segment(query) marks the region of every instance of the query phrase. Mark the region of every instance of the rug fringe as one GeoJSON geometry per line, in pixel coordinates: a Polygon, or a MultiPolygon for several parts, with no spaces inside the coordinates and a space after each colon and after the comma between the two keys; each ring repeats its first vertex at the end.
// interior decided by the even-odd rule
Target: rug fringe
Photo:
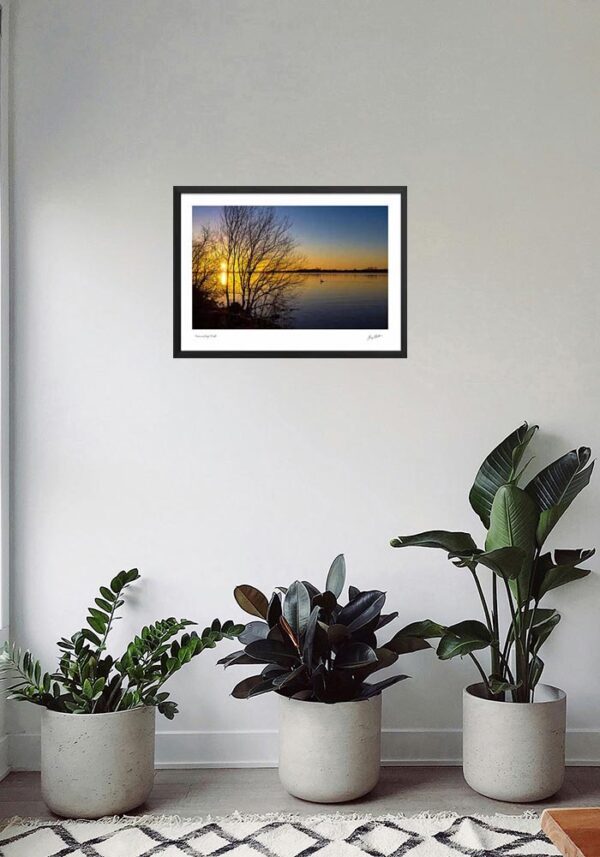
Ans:
{"type": "Polygon", "coordinates": [[[518,815],[509,815],[504,813],[482,814],[468,814],[452,811],[436,812],[425,810],[415,814],[397,813],[348,813],[340,811],[306,815],[298,813],[279,813],[251,814],[236,812],[225,815],[190,816],[168,815],[112,816],[99,819],[58,819],[22,818],[17,816],[0,821],[0,832],[11,826],[18,826],[26,829],[42,826],[52,827],[66,823],[111,825],[124,822],[129,826],[134,827],[149,824],[160,825],[167,828],[188,824],[208,824],[229,821],[244,823],[301,822],[305,824],[315,824],[330,820],[341,820],[363,822],[382,820],[404,819],[437,821],[454,819],[466,816],[484,821],[504,819],[512,820],[516,819],[535,820],[539,818],[539,814],[533,810],[527,810],[518,815]]]}

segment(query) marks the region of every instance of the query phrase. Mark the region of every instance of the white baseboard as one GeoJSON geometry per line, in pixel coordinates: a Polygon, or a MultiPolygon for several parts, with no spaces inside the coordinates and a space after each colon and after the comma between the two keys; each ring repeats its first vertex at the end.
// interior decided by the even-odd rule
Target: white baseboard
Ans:
{"type": "MultiPolygon", "coordinates": [[[[156,763],[158,768],[216,768],[273,767],[277,766],[277,731],[195,732],[158,732],[156,738],[156,763]]],[[[401,730],[383,730],[382,743],[383,765],[461,765],[461,730],[401,730]]],[[[567,764],[600,766],[600,730],[572,730],[567,733],[567,764]]],[[[10,766],[12,770],[40,770],[40,734],[17,734],[10,736],[10,766]]],[[[2,764],[2,745],[0,741],[0,767],[2,764]]]]}

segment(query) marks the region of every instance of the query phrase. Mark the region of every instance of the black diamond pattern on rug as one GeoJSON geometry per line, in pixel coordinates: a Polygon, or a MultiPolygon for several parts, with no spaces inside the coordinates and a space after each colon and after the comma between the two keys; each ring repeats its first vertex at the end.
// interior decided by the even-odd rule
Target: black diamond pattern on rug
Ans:
{"type": "Polygon", "coordinates": [[[110,820],[102,822],[39,822],[35,824],[11,824],[0,836],[0,857],[155,857],[284,857],[359,857],[364,854],[373,857],[482,857],[553,857],[558,853],[541,832],[537,818],[499,816],[488,818],[473,816],[452,817],[418,816],[411,818],[392,816],[374,818],[337,815],[312,817],[255,817],[233,816],[215,821],[202,821],[155,818],[110,820]]]}

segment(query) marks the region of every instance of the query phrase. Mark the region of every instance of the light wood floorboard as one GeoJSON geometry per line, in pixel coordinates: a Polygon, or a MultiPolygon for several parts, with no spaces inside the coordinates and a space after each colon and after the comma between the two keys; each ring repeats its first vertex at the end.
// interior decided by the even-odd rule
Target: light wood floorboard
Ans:
{"type": "MultiPolygon", "coordinates": [[[[541,810],[550,806],[600,806],[600,767],[568,767],[564,785],[556,796],[540,804],[514,804],[492,801],[473,792],[466,784],[459,767],[384,767],[379,785],[371,794],[355,802],[335,805],[311,804],[292,797],[280,787],[276,769],[239,769],[161,770],[156,772],[154,789],[147,803],[137,814],[174,814],[191,817],[211,815],[222,816],[236,811],[247,813],[291,812],[305,815],[328,811],[413,814],[422,811],[454,811],[465,814],[519,814],[528,809],[541,810]]],[[[0,819],[14,816],[52,818],[41,798],[39,773],[15,772],[0,782],[0,819]]]]}

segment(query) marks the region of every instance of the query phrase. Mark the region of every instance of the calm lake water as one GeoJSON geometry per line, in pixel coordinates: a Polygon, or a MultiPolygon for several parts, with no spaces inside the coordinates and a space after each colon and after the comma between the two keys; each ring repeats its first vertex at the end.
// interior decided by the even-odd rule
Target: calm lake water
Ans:
{"type": "Polygon", "coordinates": [[[388,274],[342,273],[323,273],[321,274],[307,274],[303,281],[296,289],[292,303],[293,309],[289,327],[307,329],[388,329],[388,274]]]}

